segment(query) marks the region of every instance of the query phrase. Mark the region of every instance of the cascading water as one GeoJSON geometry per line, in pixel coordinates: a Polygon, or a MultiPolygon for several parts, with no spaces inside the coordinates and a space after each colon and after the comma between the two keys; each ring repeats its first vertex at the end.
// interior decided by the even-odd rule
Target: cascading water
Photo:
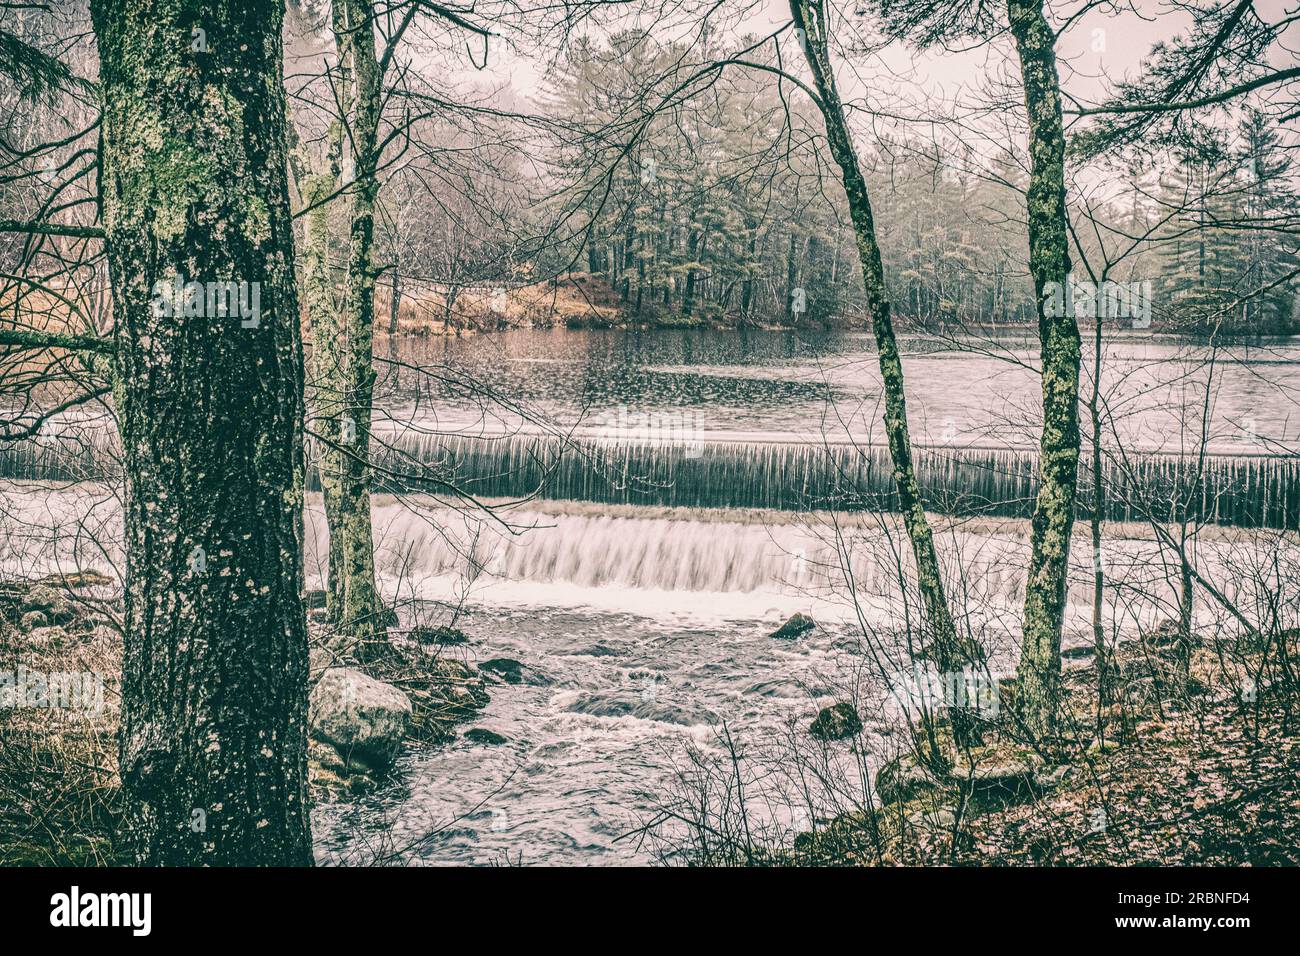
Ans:
{"type": "MultiPolygon", "coordinates": [[[[892,466],[886,449],[875,445],[717,440],[681,443],[516,433],[486,437],[436,433],[419,427],[389,428],[377,430],[374,452],[378,490],[453,487],[469,495],[498,498],[538,497],[565,500],[681,507],[892,511],[894,498],[892,466]]],[[[1104,463],[1105,521],[1175,520],[1182,513],[1190,520],[1247,527],[1300,528],[1300,458],[1285,456],[1209,454],[1201,460],[1187,456],[1135,453],[1104,463]]],[[[913,454],[927,509],[941,514],[1028,517],[1037,491],[1037,451],[1017,448],[917,446],[913,454]]],[[[85,480],[119,475],[115,435],[100,427],[0,445],[0,477],[28,480],[85,480]]],[[[1086,456],[1080,466],[1079,513],[1092,513],[1090,466],[1086,456]]]]}
{"type": "MultiPolygon", "coordinates": [[[[911,580],[909,550],[894,518],[891,463],[859,422],[847,430],[862,442],[809,440],[830,402],[872,396],[874,359],[852,335],[830,345],[855,350],[848,360],[823,344],[765,336],[626,336],[570,333],[405,345],[415,353],[380,390],[373,518],[382,591],[399,606],[399,634],[417,623],[456,623],[472,643],[440,651],[476,662],[503,656],[523,662],[524,683],[496,686],[480,722],[508,741],[492,748],[466,739],[407,752],[391,785],[360,800],[318,806],[313,820],[319,858],[366,861],[369,847],[397,846],[401,860],[447,862],[645,862],[646,850],[624,835],[651,814],[688,742],[711,751],[720,721],[749,745],[805,731],[814,714],[861,678],[863,630],[893,635],[902,627],[899,578],[911,580]],[[420,348],[439,356],[460,350],[505,396],[544,407],[555,431],[478,430],[481,395],[423,390],[420,348]],[[633,421],[670,421],[652,440],[636,431],[592,429],[592,419],[620,422],[625,403],[633,421]],[[772,631],[794,611],[811,614],[819,626],[796,642],[774,640],[772,631]],[[416,410],[438,415],[436,426],[422,429],[416,410]],[[820,376],[828,355],[838,363],[828,380],[820,376]]],[[[1036,381],[989,361],[940,349],[905,355],[914,402],[917,464],[957,614],[978,633],[998,668],[1013,667],[1027,560],[1026,521],[1036,489],[1033,435],[1005,425],[1037,402],[1036,381]],[[925,416],[953,423],[951,442],[927,441],[925,416]]],[[[1161,441],[1131,443],[1148,451],[1105,466],[1105,553],[1094,557],[1082,525],[1073,546],[1066,641],[1089,641],[1093,561],[1107,570],[1106,633],[1169,615],[1170,564],[1141,525],[1172,513],[1217,524],[1295,529],[1300,511],[1300,463],[1258,453],[1290,442],[1285,415],[1254,406],[1257,382],[1247,368],[1229,418],[1254,418],[1249,441],[1215,445],[1201,469],[1194,458],[1154,453],[1161,441]],[[1164,595],[1166,604],[1134,605],[1134,594],[1164,595]]],[[[26,575],[90,567],[121,571],[121,519],[113,491],[120,474],[110,429],[66,422],[31,441],[0,445],[0,476],[24,481],[0,481],[0,559],[6,572],[26,575]]],[[[1249,567],[1259,535],[1227,527],[1202,528],[1194,552],[1201,571],[1218,582],[1227,566],[1249,567]]],[[[322,586],[328,550],[319,493],[308,493],[305,560],[312,586],[322,586]]],[[[1085,455],[1079,515],[1092,508],[1085,455]]],[[[1142,430],[1158,440],[1170,419],[1155,417],[1142,430]]],[[[1294,565],[1298,547],[1291,534],[1283,557],[1294,565]]],[[[1170,351],[1142,342],[1158,364],[1170,351]]],[[[1295,374],[1270,366],[1273,380],[1295,374]]]]}
{"type": "MultiPolygon", "coordinates": [[[[430,485],[429,478],[484,497],[522,497],[534,494],[553,499],[685,507],[893,511],[894,481],[887,450],[878,446],[713,440],[687,443],[557,437],[523,433],[490,437],[448,436],[412,429],[385,433],[376,456],[388,474],[407,477],[410,488],[430,485]]],[[[1189,457],[1134,453],[1104,466],[1105,521],[1173,520],[1184,508],[1188,519],[1240,526],[1293,528],[1300,524],[1300,460],[1290,457],[1209,455],[1203,463],[1189,457]]],[[[1012,448],[916,447],[914,456],[926,507],[940,514],[1027,517],[1032,513],[1037,489],[1037,451],[1012,448]]],[[[1081,463],[1079,509],[1085,515],[1092,511],[1090,467],[1081,463]]]]}

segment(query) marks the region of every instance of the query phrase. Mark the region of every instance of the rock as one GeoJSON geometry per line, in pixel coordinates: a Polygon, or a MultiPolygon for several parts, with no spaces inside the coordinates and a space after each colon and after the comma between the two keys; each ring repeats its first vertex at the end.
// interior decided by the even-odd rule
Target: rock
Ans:
{"type": "Polygon", "coordinates": [[[934,790],[938,785],[929,772],[915,763],[909,754],[884,763],[877,773],[875,783],[877,797],[882,805],[905,802],[924,792],[934,790]]]}
{"type": "Polygon", "coordinates": [[[1034,796],[1037,790],[1036,773],[1043,761],[1035,755],[1031,754],[1016,760],[984,766],[977,766],[968,778],[964,777],[958,769],[954,774],[964,783],[968,781],[972,798],[982,806],[998,806],[1022,802],[1034,796]]]}
{"type": "Polygon", "coordinates": [[[841,702],[821,710],[809,729],[811,735],[827,741],[843,739],[860,733],[864,727],[854,707],[846,702],[841,702]]]}
{"type": "MultiPolygon", "coordinates": [[[[1182,642],[1181,625],[1177,620],[1172,618],[1161,621],[1155,628],[1141,633],[1141,640],[1149,646],[1161,650],[1175,650],[1182,642]]],[[[1188,638],[1188,647],[1199,647],[1202,643],[1201,637],[1193,631],[1188,638]]]]}
{"type": "Polygon", "coordinates": [[[75,611],[67,593],[46,585],[38,585],[28,590],[23,608],[28,611],[43,611],[48,621],[54,623],[63,623],[75,616],[75,611]]]}
{"type": "Polygon", "coordinates": [[[334,746],[319,740],[309,739],[308,744],[308,758],[310,762],[314,762],[324,769],[337,773],[346,771],[347,767],[346,763],[334,746]]]}
{"type": "Polygon", "coordinates": [[[467,665],[459,661],[441,658],[431,664],[428,693],[433,707],[442,712],[437,714],[438,718],[462,719],[487,706],[489,699],[484,683],[467,665]]]}
{"type": "Polygon", "coordinates": [[[956,824],[956,815],[953,809],[945,807],[939,807],[934,809],[917,810],[908,815],[907,821],[913,828],[939,831],[950,831],[956,824]]]}
{"type": "Polygon", "coordinates": [[[374,785],[374,779],[364,766],[353,760],[349,765],[332,745],[320,741],[308,739],[308,780],[314,796],[324,794],[335,797],[362,794],[374,785]]]}
{"type": "Polygon", "coordinates": [[[1087,748],[1087,753],[1098,754],[1108,753],[1120,750],[1121,746],[1117,741],[1108,738],[1104,742],[1100,739],[1094,738],[1089,744],[1087,748]]]}
{"type": "Polygon", "coordinates": [[[478,664],[479,670],[492,675],[505,683],[517,685],[523,683],[525,678],[525,668],[519,661],[506,658],[495,658],[478,664]]]}
{"type": "Polygon", "coordinates": [[[1034,779],[1035,786],[1041,789],[1052,789],[1062,784],[1070,773],[1071,769],[1069,765],[1063,764],[1048,770],[1044,769],[1035,774],[1034,779]]]}
{"type": "Polygon", "coordinates": [[[507,738],[489,729],[475,727],[465,732],[464,737],[473,742],[493,746],[508,743],[507,738]]]}
{"type": "Polygon", "coordinates": [[[771,637],[777,639],[792,640],[802,636],[816,626],[813,619],[796,611],[782,626],[772,633],[771,637]]]}
{"type": "Polygon", "coordinates": [[[420,644],[447,645],[461,645],[469,643],[469,638],[461,630],[448,626],[442,626],[432,627],[424,625],[418,625],[409,632],[410,638],[420,644]]]}
{"type": "Polygon", "coordinates": [[[309,649],[309,679],[315,681],[328,669],[339,664],[339,658],[327,648],[319,646],[314,646],[309,649]]]}
{"type": "Polygon", "coordinates": [[[20,626],[21,630],[30,632],[38,628],[43,628],[49,625],[49,621],[47,615],[42,610],[32,610],[23,614],[20,621],[20,626]]]}
{"type": "Polygon", "coordinates": [[[356,756],[371,767],[382,768],[391,763],[399,750],[411,717],[412,703],[402,691],[351,668],[332,668],[324,672],[310,693],[309,726],[313,735],[334,746],[348,763],[356,756]]]}

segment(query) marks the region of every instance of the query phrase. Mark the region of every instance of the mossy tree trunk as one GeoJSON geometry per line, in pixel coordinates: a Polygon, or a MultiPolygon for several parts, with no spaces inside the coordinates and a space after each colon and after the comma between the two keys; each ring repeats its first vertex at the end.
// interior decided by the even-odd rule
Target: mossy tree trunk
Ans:
{"type": "Polygon", "coordinates": [[[142,865],[310,865],[312,858],[306,795],[307,644],[300,557],[303,492],[303,370],[286,171],[286,117],[281,40],[282,4],[262,0],[158,3],[151,0],[92,0],[91,12],[99,49],[103,111],[101,192],[115,319],[116,390],[126,477],[125,519],[126,567],[120,759],[125,835],[142,865]],[[186,282],[256,282],[260,301],[256,314],[189,314],[154,285],[170,286],[178,275],[186,282]]]}
{"type": "Polygon", "coordinates": [[[1029,128],[1030,172],[1027,200],[1030,270],[1036,294],[1040,341],[1043,416],[1039,468],[1039,490],[1031,525],[1031,551],[1023,616],[1022,656],[1018,670],[1017,704],[1027,732],[1041,740],[1055,736],[1060,702],[1061,634],[1068,581],[1070,543],[1073,529],[1080,444],[1078,396],[1081,345],[1077,322],[1070,308],[1049,308],[1050,283],[1063,290],[1070,270],[1064,173],[1064,140],[1059,81],[1054,52],[1055,34],[1043,12],[1041,0],[1010,0],[1008,8],[1010,26],[1020,63],[1029,128]]]}
{"type": "Polygon", "coordinates": [[[342,620],[345,594],[344,534],[335,530],[340,523],[341,441],[343,434],[344,359],[341,347],[343,333],[341,307],[337,298],[332,263],[331,197],[338,189],[338,150],[341,145],[341,130],[336,123],[330,135],[331,148],[326,159],[327,169],[299,178],[300,191],[308,211],[304,228],[303,267],[303,294],[311,328],[311,393],[315,428],[319,435],[316,458],[329,536],[326,599],[327,617],[336,624],[342,620]]]}
{"type": "Polygon", "coordinates": [[[353,654],[365,662],[379,659],[388,649],[384,610],[376,584],[370,497],[370,453],[374,381],[373,343],[377,271],[373,259],[375,209],[377,198],[378,130],[381,107],[380,68],[376,57],[373,12],[365,0],[336,0],[331,11],[340,67],[343,115],[331,132],[330,169],[311,178],[306,202],[320,202],[344,185],[348,239],[341,302],[337,298],[331,261],[328,206],[315,209],[307,224],[307,263],[305,279],[313,333],[313,375],[317,428],[322,438],[319,465],[330,543],[327,609],[353,654]],[[352,181],[340,181],[335,162],[339,160],[352,181]]]}
{"type": "MultiPolygon", "coordinates": [[[[883,383],[885,406],[884,421],[898,495],[900,512],[912,545],[927,628],[927,640],[935,662],[944,674],[954,674],[967,667],[983,668],[982,654],[974,642],[959,636],[949,608],[933,537],[926,515],[912,459],[902,364],[892,323],[891,307],[865,179],[859,165],[829,59],[825,10],[822,0],[791,0],[790,5],[796,27],[803,31],[806,56],[811,69],[833,159],[840,169],[852,220],[883,383]]],[[[974,745],[979,739],[977,715],[968,706],[951,707],[953,733],[958,746],[974,745]]]]}

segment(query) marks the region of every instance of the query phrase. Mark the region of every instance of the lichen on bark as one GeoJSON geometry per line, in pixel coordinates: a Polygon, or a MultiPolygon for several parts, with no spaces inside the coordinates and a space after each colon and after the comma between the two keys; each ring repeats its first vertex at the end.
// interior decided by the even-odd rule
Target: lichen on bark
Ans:
{"type": "Polygon", "coordinates": [[[1044,13],[1041,0],[1009,0],[1008,18],[1020,65],[1029,129],[1030,179],[1027,195],[1029,262],[1036,297],[1040,344],[1043,421],[1040,445],[1039,490],[1031,525],[1031,550],[1023,618],[1022,656],[1018,670],[1017,706],[1025,731],[1036,739],[1050,741],[1056,734],[1061,674],[1060,645],[1068,578],[1070,545],[1074,519],[1079,450],[1078,393],[1081,346],[1077,321],[1068,309],[1047,308],[1051,287],[1064,288],[1070,270],[1064,166],[1064,139],[1060,90],[1055,55],[1055,34],[1044,13]]]}
{"type": "MultiPolygon", "coordinates": [[[[832,157],[840,169],[852,221],[883,384],[885,427],[902,520],[910,539],[925,619],[927,649],[942,672],[950,674],[969,667],[978,671],[985,668],[982,650],[976,642],[958,631],[948,605],[941,568],[912,460],[902,364],[892,323],[892,314],[867,186],[860,167],[834,77],[828,53],[826,12],[822,0],[789,0],[795,26],[803,32],[806,57],[812,73],[832,157]]],[[[959,747],[971,746],[979,741],[979,718],[970,709],[951,707],[953,735],[959,747]]],[[[938,721],[925,719],[927,759],[941,761],[943,748],[937,743],[938,721]]]]}
{"type": "Polygon", "coordinates": [[[91,12],[99,48],[103,116],[101,192],[115,322],[114,386],[124,454],[126,566],[120,762],[126,837],[140,863],[158,865],[309,865],[312,857],[306,798],[307,645],[300,560],[303,458],[303,372],[287,186],[280,4],[266,2],[163,3],[146,0],[93,0],[91,12]],[[193,281],[228,279],[260,283],[261,313],[255,327],[243,327],[238,316],[175,317],[153,307],[153,283],[180,274],[193,281]],[[191,27],[201,22],[211,43],[208,53],[191,50],[191,27]]]}

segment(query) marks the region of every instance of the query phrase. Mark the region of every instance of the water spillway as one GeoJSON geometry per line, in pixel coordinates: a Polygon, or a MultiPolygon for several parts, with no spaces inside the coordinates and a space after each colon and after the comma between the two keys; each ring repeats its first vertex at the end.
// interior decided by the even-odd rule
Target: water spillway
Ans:
{"type": "MultiPolygon", "coordinates": [[[[399,433],[375,448],[376,459],[391,485],[420,489],[447,485],[479,497],[505,498],[538,497],[620,504],[790,510],[896,510],[894,472],[886,447],[871,445],[736,441],[677,443],[600,439],[587,440],[528,434],[476,437],[399,433]]],[[[1148,453],[1103,463],[1103,517],[1109,521],[1177,520],[1181,515],[1193,520],[1250,527],[1295,528],[1300,525],[1300,461],[1291,457],[1208,455],[1202,461],[1184,456],[1148,453]]],[[[1028,517],[1032,512],[1037,489],[1037,449],[937,446],[914,448],[914,461],[928,510],[946,514],[1028,517]]],[[[1079,514],[1093,513],[1091,469],[1086,461],[1080,464],[1079,514]]]]}
{"type": "MultiPolygon", "coordinates": [[[[749,440],[670,442],[528,433],[476,436],[406,429],[377,433],[372,451],[378,491],[438,491],[487,498],[543,498],[613,504],[788,510],[894,511],[897,506],[893,472],[887,449],[879,445],[749,440]]],[[[1163,453],[1127,453],[1121,461],[1109,456],[1103,465],[1103,518],[1109,521],[1192,520],[1240,527],[1300,528],[1300,458],[1209,454],[1202,459],[1163,453]]],[[[913,447],[914,461],[928,511],[963,516],[1028,517],[1037,492],[1037,449],[944,445],[913,447]]],[[[119,475],[115,438],[96,432],[0,444],[0,477],[38,480],[75,481],[119,475]]],[[[1078,515],[1093,511],[1091,469],[1086,454],[1079,466],[1078,515]]]]}

